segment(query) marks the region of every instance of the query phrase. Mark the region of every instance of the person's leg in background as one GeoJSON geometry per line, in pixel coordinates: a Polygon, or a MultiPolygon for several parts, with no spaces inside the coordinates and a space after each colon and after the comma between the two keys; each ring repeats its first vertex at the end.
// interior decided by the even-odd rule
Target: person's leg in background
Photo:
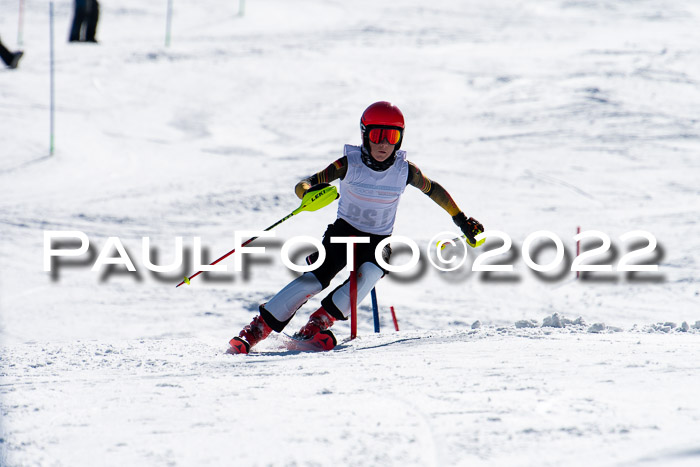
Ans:
{"type": "Polygon", "coordinates": [[[69,38],[69,42],[76,42],[82,40],[81,35],[82,30],[87,14],[87,0],[75,0],[74,7],[74,16],[70,34],[69,38]]]}
{"type": "Polygon", "coordinates": [[[88,3],[87,22],[85,38],[85,41],[90,42],[97,42],[95,37],[96,33],[99,16],[99,5],[97,0],[89,0],[88,3]]]}

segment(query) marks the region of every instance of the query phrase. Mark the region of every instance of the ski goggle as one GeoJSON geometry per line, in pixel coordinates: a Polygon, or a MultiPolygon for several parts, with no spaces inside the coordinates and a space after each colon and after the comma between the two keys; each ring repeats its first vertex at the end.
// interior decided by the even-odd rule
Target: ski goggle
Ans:
{"type": "Polygon", "coordinates": [[[371,142],[376,144],[380,144],[385,138],[390,145],[396,145],[400,141],[401,137],[401,131],[397,129],[381,128],[375,128],[369,130],[368,137],[371,142]]]}

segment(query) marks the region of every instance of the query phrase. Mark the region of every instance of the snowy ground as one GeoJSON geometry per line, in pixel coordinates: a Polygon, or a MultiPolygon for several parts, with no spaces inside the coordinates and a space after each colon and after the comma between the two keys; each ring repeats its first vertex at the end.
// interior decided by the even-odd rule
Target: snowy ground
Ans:
{"type": "Polygon", "coordinates": [[[697,463],[697,431],[689,428],[698,425],[697,386],[688,383],[697,376],[697,335],[626,333],[610,335],[534,330],[490,329],[477,331],[436,332],[410,331],[399,335],[367,336],[330,354],[280,353],[268,342],[267,351],[235,361],[207,342],[194,338],[95,341],[13,346],[2,354],[11,364],[7,374],[13,383],[2,386],[6,409],[13,415],[8,422],[10,458],[22,463],[84,465],[86,460],[102,458],[105,464],[188,465],[222,465],[230,458],[247,464],[400,465],[605,465],[697,463]]]}
{"type": "MultiPolygon", "coordinates": [[[[49,79],[48,6],[43,2],[25,2],[23,32],[25,56],[18,69],[0,72],[0,465],[314,465],[697,465],[700,460],[700,235],[700,119],[700,5],[693,1],[598,1],[476,2],[249,0],[241,17],[236,2],[175,2],[171,46],[164,47],[166,2],[103,1],[97,45],[66,44],[72,1],[56,1],[56,152],[49,158],[49,79]],[[512,273],[478,273],[470,271],[477,249],[457,272],[440,273],[424,261],[416,272],[390,276],[378,285],[383,333],[374,335],[367,301],[360,308],[359,339],[326,354],[284,352],[273,338],[248,357],[226,356],[227,341],[249,321],[259,305],[294,276],[277,259],[282,241],[296,235],[319,236],[335,216],[333,208],[299,215],[276,228],[277,238],[266,242],[270,256],[250,263],[247,272],[195,279],[189,288],[172,287],[190,270],[193,236],[201,237],[210,260],[231,249],[233,231],[263,229],[297,207],[293,184],[339,157],[344,143],[358,143],[360,113],[370,102],[385,99],[399,104],[408,120],[404,150],[427,175],[443,184],[467,213],[513,238],[513,249],[500,260],[515,265],[512,273]],[[626,232],[645,229],[658,239],[657,249],[637,260],[659,265],[658,273],[596,273],[578,282],[567,269],[575,252],[574,235],[578,226],[609,234],[614,249],[600,261],[614,266],[626,252],[641,246],[619,239],[626,232]],[[81,230],[90,237],[91,253],[51,274],[43,271],[43,235],[46,230],[81,230]],[[567,254],[559,269],[538,276],[524,263],[520,249],[527,235],[538,230],[551,230],[563,240],[567,254]],[[182,236],[188,252],[183,270],[154,276],[143,267],[141,239],[148,235],[161,264],[174,258],[174,237],[182,236]],[[138,271],[89,269],[109,237],[120,237],[138,271]],[[396,307],[401,331],[392,331],[388,306],[396,307]]],[[[449,217],[415,189],[407,188],[394,233],[411,237],[423,248],[438,231],[455,231],[449,217]]],[[[17,49],[17,1],[0,0],[0,32],[7,47],[17,49]]],[[[311,300],[290,324],[291,331],[302,324],[321,297],[311,300]]],[[[346,322],[333,328],[342,340],[349,334],[346,322]]],[[[545,247],[537,262],[548,263],[554,250],[545,247]]]]}

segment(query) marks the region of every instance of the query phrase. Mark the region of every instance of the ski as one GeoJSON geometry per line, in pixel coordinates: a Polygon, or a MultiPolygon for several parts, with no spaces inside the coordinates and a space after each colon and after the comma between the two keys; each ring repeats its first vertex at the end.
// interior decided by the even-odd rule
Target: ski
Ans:
{"type": "MultiPolygon", "coordinates": [[[[333,350],[337,344],[337,339],[330,330],[320,331],[321,332],[308,339],[303,339],[283,333],[279,335],[278,340],[284,347],[287,351],[297,351],[312,352],[333,350]]],[[[230,348],[225,352],[228,354],[247,354],[251,351],[248,343],[243,339],[239,337],[234,337],[230,342],[230,348]]]]}
{"type": "Polygon", "coordinates": [[[329,330],[323,330],[308,339],[303,339],[283,333],[280,340],[283,343],[287,350],[298,351],[325,351],[332,350],[337,344],[337,340],[334,334],[329,330]]]}

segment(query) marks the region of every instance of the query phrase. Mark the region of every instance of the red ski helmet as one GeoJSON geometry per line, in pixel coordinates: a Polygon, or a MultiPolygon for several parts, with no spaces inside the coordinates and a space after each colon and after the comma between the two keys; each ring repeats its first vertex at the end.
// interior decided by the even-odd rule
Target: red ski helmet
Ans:
{"type": "Polygon", "coordinates": [[[366,126],[373,125],[396,127],[403,129],[405,128],[404,117],[399,108],[389,102],[381,101],[372,104],[364,111],[361,120],[361,124],[366,126]]]}
{"type": "Polygon", "coordinates": [[[394,129],[399,131],[399,138],[395,146],[395,151],[400,148],[403,138],[403,131],[405,127],[404,116],[398,107],[389,102],[383,101],[372,103],[363,113],[361,119],[361,127],[363,143],[369,149],[369,134],[372,129],[394,129]]]}

